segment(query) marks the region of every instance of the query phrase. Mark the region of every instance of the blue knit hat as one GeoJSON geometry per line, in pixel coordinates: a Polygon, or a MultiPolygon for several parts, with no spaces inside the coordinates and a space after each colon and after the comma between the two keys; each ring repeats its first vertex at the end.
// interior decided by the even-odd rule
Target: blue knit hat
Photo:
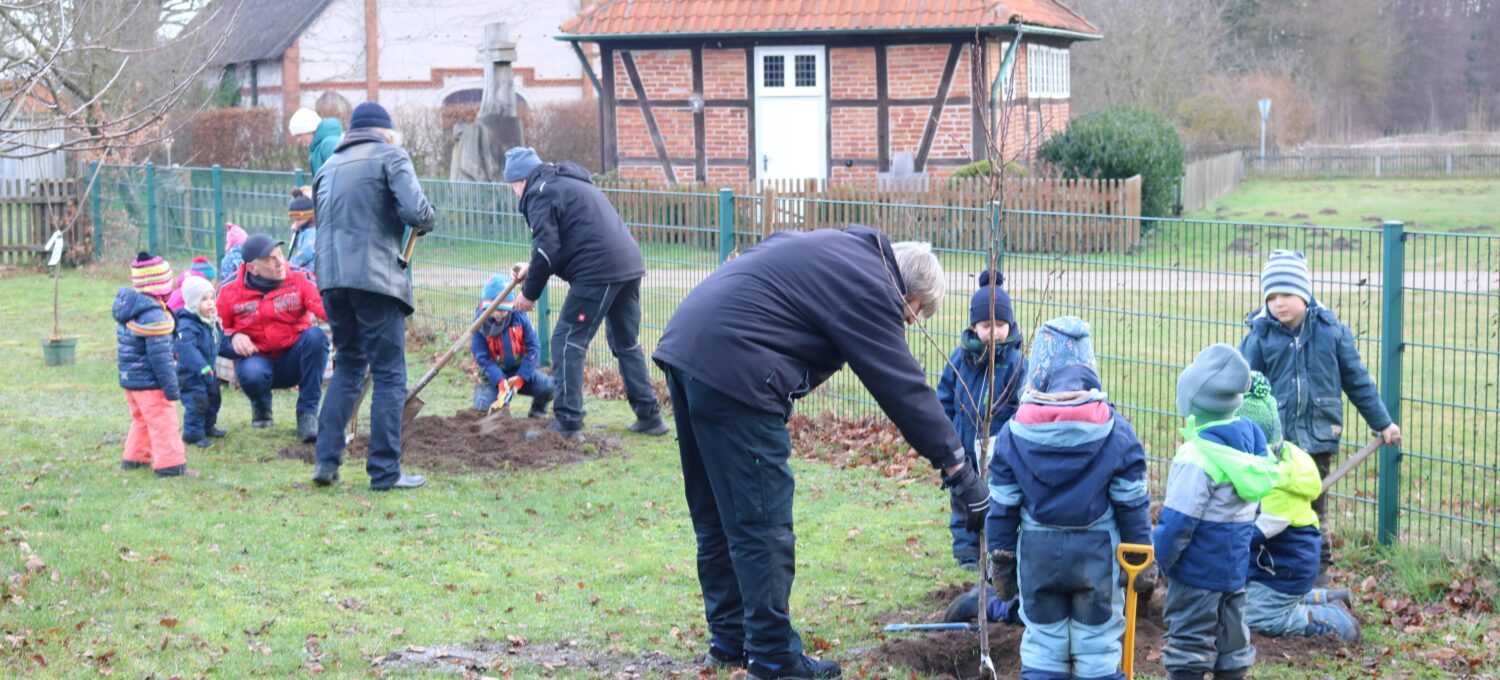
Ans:
{"type": "Polygon", "coordinates": [[[1203,349],[1179,377],[1177,384],[1176,406],[1181,414],[1198,416],[1200,423],[1226,419],[1233,415],[1242,404],[1243,396],[1251,385],[1249,364],[1235,348],[1223,343],[1217,343],[1203,349]]]}
{"type": "Polygon", "coordinates": [[[508,287],[512,279],[504,275],[496,274],[491,277],[482,289],[481,300],[494,300],[508,287]]]}
{"type": "Polygon", "coordinates": [[[393,128],[391,117],[384,107],[376,102],[364,102],[354,107],[349,123],[350,130],[362,128],[384,128],[389,129],[393,128]]]}
{"type": "Polygon", "coordinates": [[[1027,390],[1036,393],[1045,393],[1054,391],[1051,386],[1052,378],[1059,370],[1072,365],[1083,365],[1096,372],[1097,366],[1090,336],[1091,330],[1088,322],[1078,317],[1062,316],[1047,321],[1036,332],[1031,343],[1031,353],[1028,361],[1027,390]]]}
{"type": "Polygon", "coordinates": [[[1312,300],[1310,272],[1304,255],[1300,251],[1276,249],[1272,252],[1262,271],[1261,278],[1261,296],[1263,301],[1271,295],[1277,293],[1284,293],[1296,295],[1303,299],[1305,303],[1310,304],[1312,300]]]}
{"type": "Polygon", "coordinates": [[[504,178],[506,182],[513,182],[525,180],[543,163],[532,147],[513,147],[506,152],[505,159],[504,178]]]}
{"type": "Polygon", "coordinates": [[[1003,289],[1004,277],[1002,273],[985,270],[978,275],[978,290],[971,296],[970,307],[970,327],[991,318],[991,299],[992,293],[994,298],[994,318],[998,321],[1002,321],[1014,328],[1015,324],[1011,301],[1007,292],[1003,289]]]}

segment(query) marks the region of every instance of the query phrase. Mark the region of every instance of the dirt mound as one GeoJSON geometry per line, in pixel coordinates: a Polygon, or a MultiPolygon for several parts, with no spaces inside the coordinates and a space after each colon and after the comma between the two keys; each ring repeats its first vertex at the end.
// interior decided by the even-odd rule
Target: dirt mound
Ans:
{"type": "MultiPolygon", "coordinates": [[[[520,469],[544,469],[581,461],[617,450],[620,444],[612,439],[600,437],[587,438],[584,442],[572,441],[550,431],[531,443],[524,440],[526,431],[543,428],[545,421],[514,417],[497,416],[492,433],[480,434],[479,422],[485,415],[474,411],[461,411],[452,416],[421,416],[414,421],[402,453],[402,462],[416,468],[438,472],[466,472],[520,469]]],[[[279,458],[300,460],[310,464],[316,460],[315,449],[310,445],[298,444],[281,448],[279,458]]],[[[368,434],[359,434],[347,447],[346,458],[362,459],[367,455],[368,434]]]]}
{"type": "MultiPolygon", "coordinates": [[[[859,657],[859,663],[879,677],[886,668],[908,668],[923,674],[962,679],[978,677],[979,652],[976,632],[891,633],[886,642],[859,657]]],[[[1314,657],[1319,654],[1334,654],[1343,643],[1334,638],[1271,638],[1255,635],[1252,640],[1257,649],[1257,665],[1279,665],[1313,669],[1319,667],[1314,657]]],[[[1159,588],[1156,601],[1143,606],[1136,632],[1135,670],[1139,673],[1166,675],[1160,660],[1165,631],[1159,607],[1162,592],[1159,588]]],[[[994,623],[989,630],[991,657],[1002,680],[1019,679],[1019,649],[1024,627],[994,623]]],[[[927,595],[930,603],[942,595],[962,592],[968,588],[948,586],[927,595]]],[[[923,621],[935,621],[941,617],[940,609],[937,613],[922,617],[923,621]]]]}

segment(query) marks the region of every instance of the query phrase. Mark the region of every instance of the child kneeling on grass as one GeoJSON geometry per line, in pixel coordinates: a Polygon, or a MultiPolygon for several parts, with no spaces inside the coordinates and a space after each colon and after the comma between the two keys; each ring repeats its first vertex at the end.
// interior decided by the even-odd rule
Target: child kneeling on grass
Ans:
{"type": "Polygon", "coordinates": [[[119,288],[111,313],[117,324],[117,359],[120,385],[124,390],[131,417],[131,425],[126,439],[121,467],[126,471],[151,466],[158,477],[173,477],[187,473],[184,445],[178,428],[174,403],[180,397],[173,346],[174,322],[165,302],[172,291],[173,278],[170,266],[164,259],[141,252],[131,266],[132,286],[119,288]]]}
{"type": "Polygon", "coordinates": [[[1251,386],[1238,413],[1256,424],[1265,435],[1271,455],[1280,466],[1280,480],[1272,491],[1261,500],[1250,547],[1245,617],[1249,630],[1270,636],[1310,636],[1335,635],[1348,642],[1358,642],[1362,636],[1359,624],[1346,607],[1350,591],[1313,588],[1317,576],[1322,535],[1311,502],[1321,491],[1321,478],[1311,457],[1293,443],[1284,441],[1276,400],[1264,375],[1253,372],[1251,386]]]}
{"type": "Polygon", "coordinates": [[[1250,384],[1250,368],[1238,351],[1228,345],[1216,344],[1204,349],[1178,378],[1176,406],[1188,418],[1182,433],[1185,439],[1173,460],[1153,541],[1156,559],[1168,580],[1163,615],[1168,628],[1161,658],[1171,680],[1201,680],[1207,672],[1217,680],[1237,680],[1246,676],[1256,657],[1245,618],[1245,571],[1258,503],[1278,483],[1277,463],[1269,457],[1264,434],[1251,420],[1235,415],[1250,384]]]}
{"type": "MultiPolygon", "coordinates": [[[[476,386],[473,405],[476,410],[485,411],[511,391],[533,398],[528,418],[546,418],[548,405],[555,395],[555,384],[552,377],[538,370],[540,347],[538,337],[525,312],[513,310],[513,291],[471,336],[471,352],[481,372],[482,385],[476,386]]],[[[495,274],[484,287],[476,317],[503,292],[511,279],[495,274]]]]}
{"type": "Polygon", "coordinates": [[[182,438],[185,443],[207,448],[213,444],[211,438],[222,438],[228,433],[215,427],[221,402],[220,383],[212,367],[223,333],[218,324],[216,301],[213,286],[208,279],[193,276],[187,279],[182,285],[183,308],[176,313],[177,329],[176,351],[177,357],[177,377],[183,408],[182,438]]]}
{"type": "MultiPolygon", "coordinates": [[[[1060,317],[1046,322],[1033,338],[1025,388],[1018,411],[996,437],[989,472],[991,501],[986,530],[995,570],[997,597],[985,605],[991,621],[1004,612],[998,605],[1020,594],[1020,618],[1026,627],[1020,648],[1022,678],[1121,678],[1124,597],[1119,584],[1124,576],[1114,557],[1119,543],[1146,543],[1151,535],[1144,449],[1129,423],[1108,401],[1097,375],[1088,322],[1075,317],[1060,317]]],[[[1149,568],[1130,585],[1138,591],[1156,576],[1149,568]]]]}
{"type": "MultiPolygon", "coordinates": [[[[938,398],[964,447],[970,463],[979,469],[976,447],[998,433],[1018,408],[1024,366],[1019,331],[1016,327],[1010,298],[1003,288],[1004,275],[985,271],[978,276],[978,288],[970,300],[970,326],[962,333],[960,343],[949,358],[937,389],[938,398]],[[981,434],[979,427],[987,414],[990,419],[988,431],[981,434]]],[[[978,536],[965,528],[966,511],[951,507],[950,528],[953,556],[961,568],[976,570],[981,553],[978,536]]]]}

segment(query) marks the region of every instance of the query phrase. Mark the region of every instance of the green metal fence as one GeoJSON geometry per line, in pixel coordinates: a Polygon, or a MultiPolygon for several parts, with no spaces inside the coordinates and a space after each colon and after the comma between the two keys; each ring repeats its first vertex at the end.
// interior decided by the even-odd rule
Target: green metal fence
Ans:
{"type": "MultiPolygon", "coordinates": [[[[1022,334],[1028,335],[1045,319],[1066,313],[1091,321],[1103,380],[1112,400],[1129,417],[1153,458],[1152,479],[1161,484],[1182,423],[1173,407],[1177,374],[1201,348],[1212,342],[1238,343],[1246,333],[1245,317],[1258,303],[1258,271],[1271,249],[1292,247],[1309,255],[1316,297],[1350,327],[1388,406],[1406,431],[1403,449],[1390,448],[1339,484],[1328,522],[1344,535],[1367,534],[1385,541],[1417,542],[1473,555],[1500,548],[1500,236],[1405,230],[1399,221],[1376,228],[1340,228],[1303,225],[1129,218],[902,203],[873,203],[800,197],[793,200],[729,192],[608,189],[607,193],[642,246],[648,270],[643,286],[642,342],[650,353],[679,300],[729,256],[762,240],[765,211],[794,216],[799,224],[816,227],[864,220],[897,238],[932,241],[949,274],[949,294],[938,314],[909,335],[911,348],[935,382],[967,319],[967,299],[984,264],[987,229],[997,226],[1004,237],[1002,263],[1022,334]],[[1114,233],[1144,228],[1147,234],[1129,251],[1103,251],[1074,232],[1114,233]]],[[[104,166],[94,216],[103,227],[98,253],[124,261],[127,252],[149,247],[174,259],[221,253],[226,219],[255,232],[287,234],[286,203],[300,178],[292,173],[186,168],[104,166]]],[[[439,211],[438,229],[421,241],[412,270],[419,322],[457,328],[470,320],[487,277],[529,257],[528,232],[506,185],[423,180],[423,188],[439,211]]],[[[849,418],[878,410],[853,375],[844,370],[799,405],[799,412],[849,418]]],[[[1345,403],[1345,446],[1351,451],[1369,441],[1362,419],[1345,403]]],[[[546,343],[552,310],[544,297],[535,320],[546,343]]],[[[608,360],[603,342],[595,344],[595,358],[608,360]]],[[[555,281],[550,296],[564,293],[555,281]]]]}

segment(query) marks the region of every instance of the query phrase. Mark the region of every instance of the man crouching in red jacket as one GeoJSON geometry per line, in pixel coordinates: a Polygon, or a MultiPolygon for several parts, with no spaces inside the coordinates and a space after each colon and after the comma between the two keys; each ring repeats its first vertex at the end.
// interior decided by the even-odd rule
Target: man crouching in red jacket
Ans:
{"type": "Polygon", "coordinates": [[[322,393],[322,380],[329,352],[327,336],[311,319],[327,319],[318,289],[303,273],[289,270],[280,242],[262,234],[249,237],[242,246],[244,265],[237,276],[222,287],[217,304],[224,331],[220,355],[234,360],[237,382],[252,404],[252,428],[272,427],[272,390],[297,386],[299,391],[296,407],[298,437],[304,442],[315,442],[317,435],[317,416],[322,393]]]}

